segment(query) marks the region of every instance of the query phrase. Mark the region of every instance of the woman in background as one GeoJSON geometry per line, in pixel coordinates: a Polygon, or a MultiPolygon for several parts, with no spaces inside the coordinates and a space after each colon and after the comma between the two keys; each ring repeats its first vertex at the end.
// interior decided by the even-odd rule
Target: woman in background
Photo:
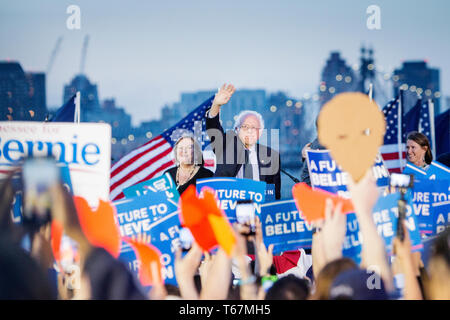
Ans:
{"type": "Polygon", "coordinates": [[[165,171],[165,173],[169,173],[177,185],[177,189],[181,195],[191,184],[196,185],[197,179],[208,178],[213,176],[213,172],[207,169],[203,165],[203,158],[202,151],[200,146],[193,136],[189,135],[184,135],[178,139],[174,146],[174,155],[176,166],[165,171]]]}
{"type": "Polygon", "coordinates": [[[415,131],[408,133],[407,138],[406,150],[407,154],[407,161],[422,169],[427,170],[433,159],[430,144],[428,138],[423,134],[415,131]]]}

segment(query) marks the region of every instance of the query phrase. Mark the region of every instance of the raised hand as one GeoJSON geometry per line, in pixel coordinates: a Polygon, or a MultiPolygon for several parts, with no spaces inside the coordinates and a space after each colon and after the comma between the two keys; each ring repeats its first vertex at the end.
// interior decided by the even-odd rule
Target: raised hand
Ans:
{"type": "Polygon", "coordinates": [[[227,103],[229,103],[228,102],[235,91],[235,87],[231,84],[227,85],[223,84],[216,94],[213,103],[213,105],[221,106],[227,103]]]}
{"type": "Polygon", "coordinates": [[[345,237],[346,231],[346,215],[342,214],[342,202],[338,203],[334,208],[331,199],[326,200],[325,216],[325,220],[323,224],[322,231],[322,236],[323,248],[327,262],[337,259],[342,257],[342,248],[345,237]]]}
{"type": "Polygon", "coordinates": [[[235,87],[231,84],[228,85],[224,84],[218,91],[215,95],[215,97],[213,101],[212,106],[209,112],[209,117],[213,118],[213,117],[217,116],[220,110],[220,107],[228,102],[235,91],[235,87]]]}

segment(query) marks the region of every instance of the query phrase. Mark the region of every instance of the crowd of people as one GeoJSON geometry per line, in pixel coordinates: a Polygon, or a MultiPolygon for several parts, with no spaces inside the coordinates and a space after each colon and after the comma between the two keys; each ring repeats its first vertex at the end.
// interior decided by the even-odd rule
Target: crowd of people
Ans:
{"type": "MultiPolygon", "coordinates": [[[[363,240],[360,265],[341,255],[347,226],[341,203],[334,206],[331,201],[327,201],[323,219],[315,222],[311,250],[301,250],[299,254],[308,256],[312,262],[311,271],[307,265],[284,273],[277,267],[285,256],[273,254],[273,246],[265,247],[261,223],[257,221],[255,235],[245,232],[246,225],[232,224],[237,241],[231,256],[220,247],[213,252],[204,252],[196,242],[185,255],[179,247],[175,255],[175,274],[178,285],[174,286],[155,280],[149,292],[145,290],[127,266],[104,249],[93,245],[83,232],[72,197],[60,183],[50,189],[50,211],[52,219],[33,227],[13,222],[11,215],[16,188],[11,177],[2,182],[0,189],[0,299],[176,299],[199,300],[378,300],[400,299],[421,300],[450,299],[450,231],[449,226],[434,239],[427,267],[423,262],[420,252],[412,253],[409,233],[404,225],[404,239],[394,238],[394,257],[389,257],[372,217],[372,209],[380,195],[370,169],[359,183],[350,182],[348,186],[363,240]],[[51,220],[61,221],[66,235],[78,243],[80,262],[79,271],[66,269],[55,263],[51,243],[51,220]]],[[[232,85],[223,86],[219,91],[207,116],[207,128],[217,130],[225,143],[214,150],[217,159],[232,153],[232,162],[218,162],[215,175],[251,179],[274,184],[276,199],[280,199],[280,156],[276,151],[257,143],[264,125],[261,115],[251,111],[246,111],[237,116],[234,130],[225,133],[219,122],[220,108],[229,101],[235,89],[232,85]]],[[[212,172],[204,168],[200,147],[192,136],[182,136],[174,147],[176,166],[168,170],[181,194],[198,179],[213,176],[212,172]]],[[[418,133],[410,133],[407,139],[407,160],[425,170],[431,162],[430,144],[418,133]]],[[[316,140],[304,148],[320,149],[324,147],[316,140]]],[[[302,181],[309,182],[307,171],[303,170],[302,181]]],[[[139,241],[146,243],[147,239],[140,235],[139,241]]],[[[211,136],[213,144],[216,136],[211,136]]]]}

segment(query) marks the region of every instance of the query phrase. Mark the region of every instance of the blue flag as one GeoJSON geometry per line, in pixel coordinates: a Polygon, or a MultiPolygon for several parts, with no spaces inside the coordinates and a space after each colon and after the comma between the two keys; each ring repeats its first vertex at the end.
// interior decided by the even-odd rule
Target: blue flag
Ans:
{"type": "Polygon", "coordinates": [[[74,122],[75,108],[75,103],[76,95],[74,95],[61,107],[57,110],[55,117],[50,121],[52,122],[74,122]]]}
{"type": "Polygon", "coordinates": [[[438,156],[445,153],[450,152],[450,141],[449,137],[450,127],[450,108],[436,117],[435,118],[435,132],[436,152],[436,156],[438,156]]]}

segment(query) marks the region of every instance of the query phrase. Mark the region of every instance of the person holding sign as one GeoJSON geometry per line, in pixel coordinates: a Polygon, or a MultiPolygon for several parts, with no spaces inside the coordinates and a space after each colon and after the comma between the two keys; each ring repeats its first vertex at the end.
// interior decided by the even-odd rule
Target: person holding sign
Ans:
{"type": "Polygon", "coordinates": [[[213,101],[211,109],[206,114],[206,126],[207,132],[211,140],[211,145],[216,156],[217,166],[215,176],[222,177],[232,177],[249,179],[257,181],[264,181],[268,184],[275,184],[275,199],[281,199],[281,185],[280,170],[281,166],[279,153],[267,146],[262,145],[258,143],[264,129],[264,122],[262,117],[259,113],[248,110],[242,111],[235,119],[234,130],[230,130],[225,134],[219,120],[221,107],[227,103],[235,91],[234,86],[224,84],[217,92],[213,101]]]}
{"type": "Polygon", "coordinates": [[[413,131],[408,134],[407,137],[406,152],[407,150],[407,161],[422,169],[427,170],[433,159],[433,156],[431,150],[430,144],[428,138],[424,134],[417,132],[413,131]]]}
{"type": "Polygon", "coordinates": [[[165,171],[164,173],[169,173],[171,177],[176,183],[180,195],[192,184],[195,186],[197,179],[208,178],[213,176],[212,172],[203,166],[203,157],[201,148],[193,136],[185,134],[178,139],[174,146],[174,157],[176,166],[165,171]]]}

